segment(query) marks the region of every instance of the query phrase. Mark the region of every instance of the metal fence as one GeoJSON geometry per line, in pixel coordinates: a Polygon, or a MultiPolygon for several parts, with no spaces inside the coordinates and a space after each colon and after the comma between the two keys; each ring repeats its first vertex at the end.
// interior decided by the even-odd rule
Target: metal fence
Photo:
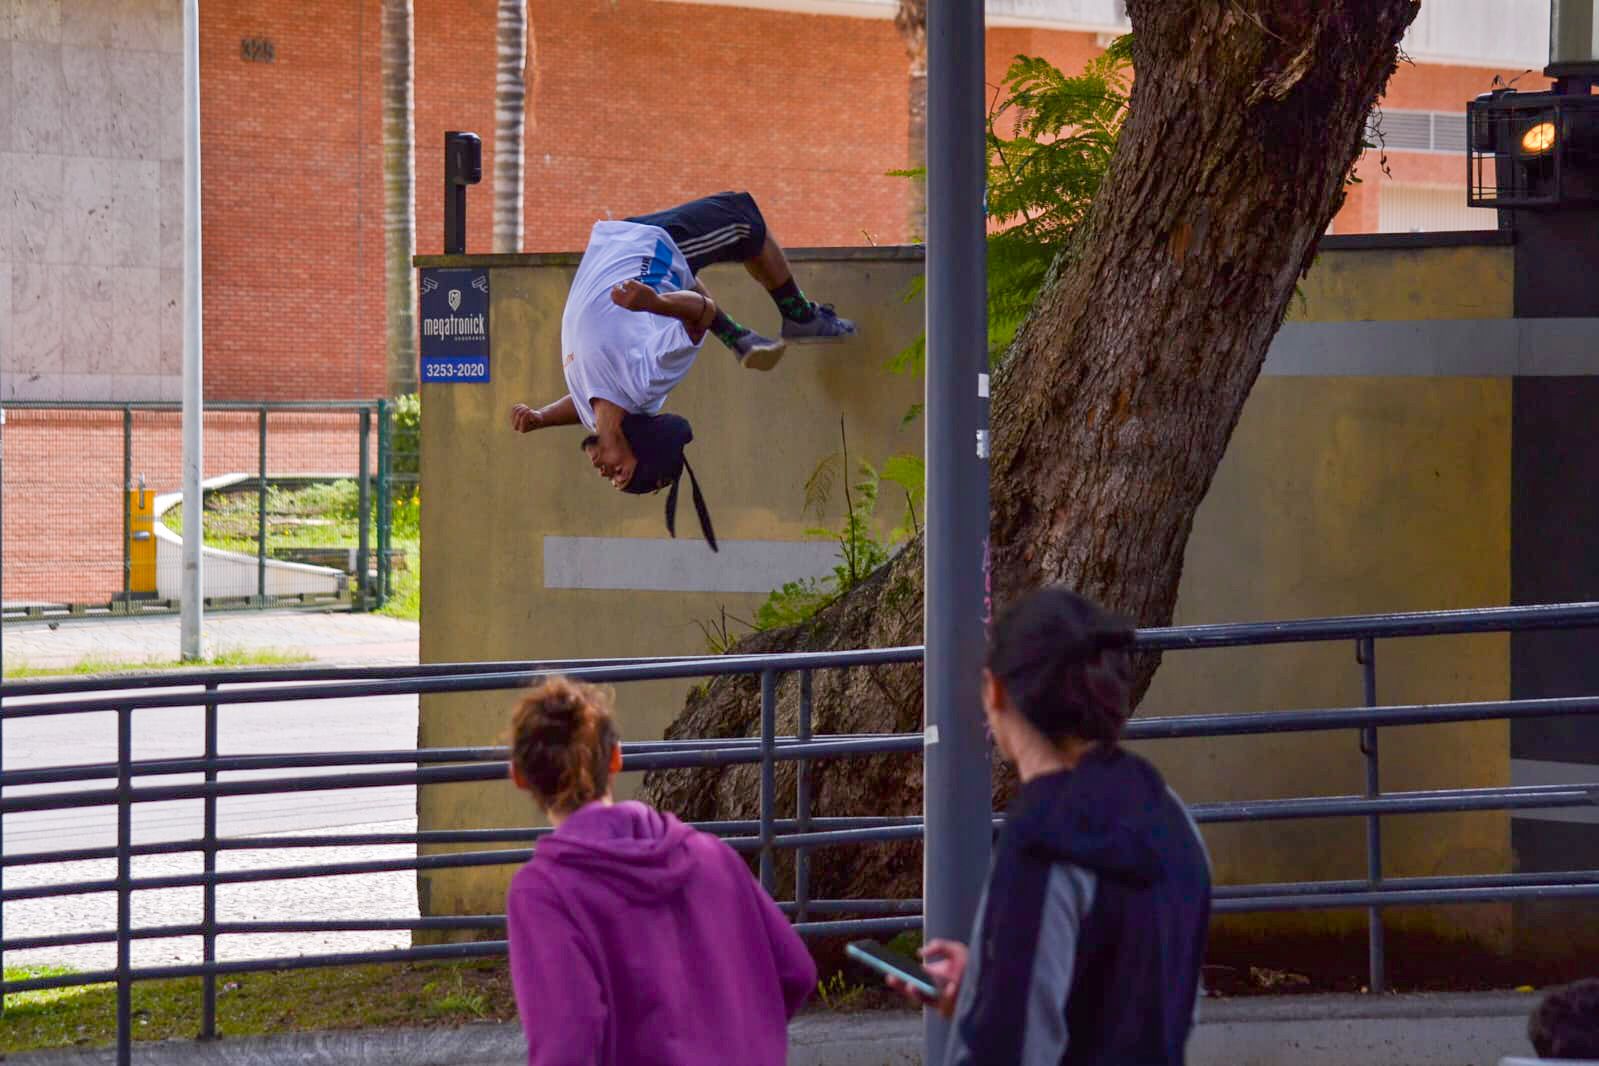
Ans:
{"type": "MultiPolygon", "coordinates": [[[[810,898],[808,853],[818,847],[918,839],[923,831],[918,818],[813,817],[810,772],[812,760],[921,751],[922,734],[813,735],[810,696],[813,673],[921,661],[920,646],[840,653],[634,660],[472,663],[379,668],[290,668],[27,682],[0,686],[0,730],[19,719],[113,713],[118,727],[116,761],[9,771],[0,776],[0,819],[25,812],[114,807],[118,834],[115,846],[0,856],[0,873],[24,865],[115,859],[114,878],[0,890],[0,902],[89,893],[115,893],[116,928],[62,935],[16,936],[0,927],[0,951],[115,942],[115,968],[0,983],[0,993],[115,982],[119,1062],[129,1062],[132,984],[140,979],[202,977],[200,1038],[216,1037],[216,977],[223,974],[373,962],[499,955],[505,940],[425,945],[396,950],[218,961],[218,937],[357,930],[502,931],[503,915],[239,922],[218,921],[215,890],[220,885],[349,874],[520,864],[546,829],[422,830],[410,833],[229,837],[217,833],[217,804],[232,797],[502,779],[507,749],[493,746],[413,750],[227,755],[218,750],[218,708],[347,697],[517,689],[552,671],[607,683],[744,674],[760,677],[761,711],[759,734],[742,738],[628,743],[629,770],[759,764],[759,819],[700,824],[741,851],[757,853],[760,881],[775,896],[777,851],[796,852],[791,898],[780,903],[803,935],[887,933],[920,925],[921,900],[810,898]],[[299,847],[344,848],[373,844],[476,845],[480,850],[243,870],[217,870],[218,853],[299,847]],[[135,712],[156,712],[203,706],[203,754],[198,757],[134,759],[135,712]],[[130,835],[135,805],[163,800],[200,800],[204,833],[198,838],[134,844],[130,835]],[[173,887],[203,888],[203,915],[197,924],[135,927],[131,907],[136,892],[173,887]],[[198,936],[204,941],[202,963],[133,967],[129,953],[134,940],[198,936]],[[134,878],[131,861],[138,856],[198,852],[204,868],[197,874],[134,878]],[[777,734],[777,683],[786,674],[798,674],[800,705],[796,735],[777,734]],[[776,766],[796,761],[796,818],[777,818],[776,766]],[[139,785],[141,778],[203,775],[194,783],[139,785]]],[[[1128,739],[1208,738],[1330,730],[1355,730],[1368,769],[1364,794],[1196,804],[1190,809],[1202,825],[1356,816],[1367,820],[1367,871],[1361,879],[1219,886],[1216,912],[1362,908],[1370,914],[1370,989],[1384,989],[1382,907],[1599,897],[1599,870],[1391,878],[1384,876],[1380,838],[1385,815],[1599,806],[1599,783],[1382,792],[1377,774],[1381,728],[1563,716],[1599,717],[1599,697],[1376,706],[1376,641],[1385,638],[1599,627],[1599,603],[1144,630],[1137,635],[1139,648],[1166,652],[1318,641],[1353,641],[1364,682],[1367,706],[1148,718],[1130,723],[1128,739]]]]}
{"type": "MultiPolygon", "coordinates": [[[[180,532],[162,516],[181,499],[181,408],[172,402],[107,403],[20,401],[4,404],[4,464],[0,467],[2,616],[6,621],[147,614],[175,611],[180,579],[180,532]]],[[[380,606],[393,587],[393,508],[389,471],[396,432],[394,402],[379,400],[340,402],[209,403],[204,414],[207,501],[237,500],[225,514],[212,510],[207,517],[207,542],[223,538],[226,548],[207,551],[207,609],[348,605],[360,610],[380,606]],[[314,536],[324,515],[274,515],[279,490],[354,482],[348,506],[359,529],[351,543],[314,536]],[[301,546],[274,544],[300,529],[301,546]]],[[[415,455],[403,457],[410,506],[415,508],[415,455]]],[[[414,454],[415,430],[400,434],[414,454]]]]}

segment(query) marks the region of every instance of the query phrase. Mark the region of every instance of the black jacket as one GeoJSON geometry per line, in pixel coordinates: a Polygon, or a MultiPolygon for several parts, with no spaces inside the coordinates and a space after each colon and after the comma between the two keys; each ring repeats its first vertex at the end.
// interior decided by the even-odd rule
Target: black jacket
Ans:
{"type": "Polygon", "coordinates": [[[1180,1066],[1194,1016],[1210,907],[1210,872],[1204,846],[1188,813],[1150,763],[1122,749],[1095,749],[1073,769],[1036,778],[1020,789],[1002,830],[974,934],[947,1062],[954,1066],[985,1064],[1095,1066],[1180,1066]]]}

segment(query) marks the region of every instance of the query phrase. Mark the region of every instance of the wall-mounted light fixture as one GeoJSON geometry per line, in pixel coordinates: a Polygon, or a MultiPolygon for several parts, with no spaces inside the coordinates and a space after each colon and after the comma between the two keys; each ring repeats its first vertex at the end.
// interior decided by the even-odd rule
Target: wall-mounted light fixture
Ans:
{"type": "Polygon", "coordinates": [[[1555,80],[1549,91],[1523,92],[1505,87],[1477,97],[1468,106],[1468,203],[1473,207],[1530,208],[1599,203],[1599,94],[1599,0],[1551,0],[1550,62],[1544,73],[1555,80]]]}

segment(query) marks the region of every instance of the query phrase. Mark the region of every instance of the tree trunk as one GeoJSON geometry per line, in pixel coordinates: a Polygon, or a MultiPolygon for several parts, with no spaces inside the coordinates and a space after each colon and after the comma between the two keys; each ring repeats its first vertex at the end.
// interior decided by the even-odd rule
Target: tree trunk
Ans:
{"type": "Polygon", "coordinates": [[[390,397],[414,392],[417,386],[416,291],[413,258],[415,251],[415,171],[412,42],[413,13],[411,0],[382,0],[382,75],[385,214],[384,218],[387,315],[387,386],[390,397]]]}
{"type": "MultiPolygon", "coordinates": [[[[927,56],[926,33],[927,0],[900,0],[895,17],[895,23],[903,39],[909,58],[907,93],[907,152],[906,169],[917,169],[926,165],[927,78],[927,56]]],[[[906,238],[910,240],[926,240],[926,182],[921,179],[912,179],[908,196],[906,238]]]]}
{"type": "Polygon", "coordinates": [[[515,253],[522,251],[524,196],[523,163],[524,159],[523,134],[525,121],[526,79],[529,38],[527,0],[499,0],[497,22],[497,51],[496,108],[493,171],[494,191],[493,251],[497,253],[515,253]]]}
{"type": "MultiPolygon", "coordinates": [[[[1057,265],[993,382],[993,588],[999,605],[1042,583],[1062,582],[1149,626],[1170,624],[1190,528],[1293,292],[1341,198],[1367,116],[1395,67],[1398,42],[1418,7],[1413,0],[1129,0],[1136,74],[1129,113],[1109,172],[1070,254],[1057,265]]],[[[919,544],[914,547],[803,628],[758,635],[734,651],[833,649],[919,641],[922,573],[919,544]]],[[[913,731],[921,726],[921,676],[913,669],[821,673],[816,684],[816,732],[913,731]]],[[[913,814],[921,810],[920,760],[909,756],[819,764],[814,789],[816,815],[913,814]]],[[[920,864],[913,846],[819,851],[811,875],[815,898],[920,895],[920,864]]],[[[755,768],[649,774],[649,798],[694,818],[748,818],[755,812],[755,768]]],[[[756,680],[728,679],[699,690],[667,734],[674,737],[751,735],[759,718],[756,680]]],[[[779,719],[792,731],[794,695],[784,694],[779,719]]],[[[1142,662],[1138,691],[1143,693],[1158,663],[1142,662]]]]}

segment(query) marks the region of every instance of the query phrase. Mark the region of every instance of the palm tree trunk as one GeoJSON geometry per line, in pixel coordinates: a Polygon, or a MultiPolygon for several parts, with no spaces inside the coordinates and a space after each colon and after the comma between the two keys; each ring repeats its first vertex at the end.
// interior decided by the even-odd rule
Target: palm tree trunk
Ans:
{"type": "Polygon", "coordinates": [[[523,137],[526,114],[526,83],[529,31],[526,0],[499,0],[497,20],[497,64],[495,136],[493,147],[494,216],[493,227],[493,250],[497,253],[514,253],[522,250],[524,198],[523,164],[524,160],[523,137]]]}
{"type": "MultiPolygon", "coordinates": [[[[900,33],[909,57],[907,92],[907,150],[906,169],[914,170],[926,166],[927,50],[926,34],[927,0],[900,0],[895,16],[895,24],[900,33]]],[[[926,232],[926,184],[924,179],[911,179],[907,205],[906,238],[910,240],[924,240],[926,232]]]]}
{"type": "Polygon", "coordinates": [[[382,64],[385,267],[387,311],[387,388],[392,397],[416,391],[417,382],[416,329],[415,323],[416,291],[413,259],[415,252],[415,153],[414,144],[412,0],[382,0],[382,64]]]}

